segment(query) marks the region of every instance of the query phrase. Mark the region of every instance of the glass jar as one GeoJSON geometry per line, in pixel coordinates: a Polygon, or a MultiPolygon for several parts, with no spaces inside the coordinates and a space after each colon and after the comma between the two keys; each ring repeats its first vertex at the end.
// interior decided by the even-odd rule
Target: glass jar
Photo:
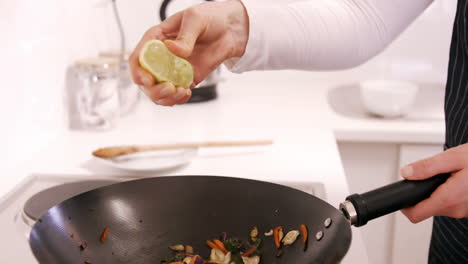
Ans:
{"type": "Polygon", "coordinates": [[[68,69],[67,78],[67,97],[69,120],[69,128],[76,130],[109,130],[116,126],[120,113],[120,109],[118,89],[120,78],[120,69],[118,60],[111,58],[91,58],[77,61],[68,69]]]}
{"type": "Polygon", "coordinates": [[[131,76],[129,62],[128,60],[131,52],[126,52],[121,59],[121,52],[115,51],[107,51],[105,52],[100,52],[99,56],[105,58],[109,58],[114,59],[119,61],[123,59],[120,66],[118,90],[120,103],[120,115],[124,116],[133,112],[137,105],[140,99],[141,95],[141,91],[136,84],[134,84],[131,76]]]}

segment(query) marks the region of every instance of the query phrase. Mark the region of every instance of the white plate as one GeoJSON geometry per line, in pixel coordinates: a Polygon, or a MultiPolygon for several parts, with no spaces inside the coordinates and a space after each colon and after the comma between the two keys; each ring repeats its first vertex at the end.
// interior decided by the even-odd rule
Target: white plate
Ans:
{"type": "Polygon", "coordinates": [[[187,149],[167,150],[145,152],[137,153],[118,157],[110,159],[99,158],[95,157],[99,162],[108,166],[129,171],[155,171],[171,169],[188,163],[197,155],[197,148],[191,148],[187,149]]]}

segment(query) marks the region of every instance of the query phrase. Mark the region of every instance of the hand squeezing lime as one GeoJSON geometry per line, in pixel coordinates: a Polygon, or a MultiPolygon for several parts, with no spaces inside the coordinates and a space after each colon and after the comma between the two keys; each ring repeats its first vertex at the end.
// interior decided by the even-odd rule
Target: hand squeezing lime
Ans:
{"type": "Polygon", "coordinates": [[[139,61],[141,66],[155,77],[157,83],[164,82],[168,82],[173,83],[176,87],[180,86],[185,88],[189,88],[193,82],[194,74],[193,67],[188,61],[173,54],[161,40],[150,40],[144,46],[139,57],[139,61]]]}

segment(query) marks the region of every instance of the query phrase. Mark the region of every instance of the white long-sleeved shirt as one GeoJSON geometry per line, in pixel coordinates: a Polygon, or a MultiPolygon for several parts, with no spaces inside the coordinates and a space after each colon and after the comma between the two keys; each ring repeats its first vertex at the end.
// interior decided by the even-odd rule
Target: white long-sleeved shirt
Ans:
{"type": "Polygon", "coordinates": [[[434,0],[305,0],[287,4],[275,3],[267,5],[255,3],[255,0],[243,0],[249,16],[249,38],[245,53],[241,58],[230,59],[225,63],[231,71],[239,73],[254,70],[273,70],[286,69],[309,70],[335,70],[344,69],[356,66],[370,59],[381,51],[402,32],[431,4],[434,0]]]}

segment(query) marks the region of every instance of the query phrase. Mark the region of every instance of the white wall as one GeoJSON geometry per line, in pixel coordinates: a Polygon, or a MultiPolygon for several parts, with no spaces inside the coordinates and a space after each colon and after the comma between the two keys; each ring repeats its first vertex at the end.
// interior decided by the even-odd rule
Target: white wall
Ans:
{"type": "MultiPolygon", "coordinates": [[[[26,159],[33,153],[47,146],[48,142],[65,129],[65,116],[63,104],[65,67],[78,58],[96,55],[99,51],[118,48],[117,36],[109,32],[115,31],[110,6],[97,8],[96,3],[101,1],[41,0],[8,0],[0,2],[0,30],[1,34],[0,49],[1,53],[0,72],[2,86],[0,98],[0,116],[1,124],[0,145],[7,150],[0,152],[1,168],[14,167],[18,161],[26,159]]],[[[156,10],[159,1],[143,0],[137,1],[121,0],[122,17],[129,36],[129,44],[133,46],[143,32],[157,21],[156,10]]]]}
{"type": "MultiPolygon", "coordinates": [[[[2,123],[0,135],[0,145],[7,150],[1,152],[2,167],[14,167],[18,160],[23,160],[44,147],[58,134],[65,129],[64,108],[62,104],[65,67],[77,58],[95,55],[101,50],[118,48],[118,41],[110,6],[96,7],[102,0],[84,0],[79,1],[63,0],[1,0],[0,5],[0,31],[1,35],[0,48],[0,73],[2,85],[0,99],[0,119],[2,123]]],[[[453,12],[454,0],[436,0],[434,6],[425,14],[395,43],[383,54],[356,71],[367,72],[374,77],[391,76],[405,76],[409,72],[414,78],[425,78],[444,79],[453,12]]],[[[158,12],[159,0],[118,0],[128,38],[128,46],[133,47],[144,31],[158,21],[158,12]]],[[[190,0],[179,0],[178,4],[170,8],[170,13],[188,4],[190,0]]],[[[316,73],[317,78],[333,78],[334,74],[316,73]]],[[[268,0],[261,0],[267,4],[268,0]]]]}

